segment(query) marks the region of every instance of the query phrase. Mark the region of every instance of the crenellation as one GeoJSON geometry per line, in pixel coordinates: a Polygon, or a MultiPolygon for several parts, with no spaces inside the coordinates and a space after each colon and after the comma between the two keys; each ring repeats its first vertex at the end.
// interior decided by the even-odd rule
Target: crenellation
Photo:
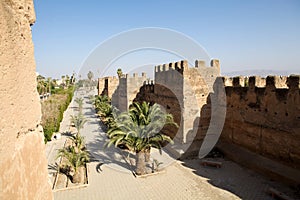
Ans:
{"type": "Polygon", "coordinates": [[[180,71],[181,69],[181,61],[177,62],[175,62],[175,70],[180,71]]]}
{"type": "Polygon", "coordinates": [[[144,85],[154,85],[154,81],[149,79],[148,79],[144,81],[143,84],[144,85]]]}
{"type": "Polygon", "coordinates": [[[159,72],[163,72],[164,70],[163,65],[159,65],[158,68],[159,68],[159,72]]]}
{"type": "Polygon", "coordinates": [[[269,76],[265,77],[255,76],[245,77],[241,76],[235,77],[226,77],[225,75],[224,80],[225,86],[240,87],[258,87],[260,88],[271,87],[275,89],[284,88],[288,88],[288,83],[287,85],[288,79],[290,77],[284,76],[269,76]]]}
{"type": "Polygon", "coordinates": [[[279,162],[283,162],[289,166],[296,167],[300,167],[300,160],[295,157],[300,157],[300,151],[294,149],[292,145],[299,132],[299,125],[300,101],[299,75],[292,75],[288,77],[282,76],[270,76],[263,78],[256,76],[249,77],[248,81],[248,85],[241,86],[241,77],[233,77],[234,82],[233,87],[226,83],[229,78],[225,78],[227,102],[227,113],[223,131],[221,135],[221,140],[236,144],[256,153],[276,160],[279,162]]]}
{"type": "Polygon", "coordinates": [[[287,83],[287,76],[275,76],[275,87],[278,88],[288,88],[287,83]]]}
{"type": "Polygon", "coordinates": [[[248,81],[249,87],[265,87],[266,85],[266,79],[259,76],[250,76],[248,81]]]}
{"type": "Polygon", "coordinates": [[[155,66],[155,73],[159,72],[159,66],[155,66]]]}
{"type": "Polygon", "coordinates": [[[226,77],[225,75],[224,80],[224,84],[225,86],[229,86],[232,87],[233,85],[233,78],[231,77],[226,77]]]}
{"type": "Polygon", "coordinates": [[[181,63],[181,68],[183,71],[187,71],[189,68],[187,60],[182,60],[181,63]]]}
{"type": "Polygon", "coordinates": [[[248,86],[250,90],[254,90],[256,86],[256,84],[258,77],[254,76],[252,76],[248,78],[248,86]]]}
{"type": "Polygon", "coordinates": [[[218,59],[212,59],[210,65],[212,66],[210,67],[220,68],[220,63],[218,59]]]}
{"type": "Polygon", "coordinates": [[[206,66],[206,65],[205,61],[201,60],[196,60],[195,63],[195,68],[205,68],[206,66]]]}
{"type": "Polygon", "coordinates": [[[169,63],[169,69],[174,70],[175,70],[175,63],[171,62],[173,63],[169,63]]]}
{"type": "Polygon", "coordinates": [[[288,77],[287,80],[287,85],[290,90],[299,89],[300,87],[300,80],[299,82],[300,76],[298,75],[299,76],[295,75],[292,75],[288,77]]]}
{"type": "Polygon", "coordinates": [[[207,67],[205,64],[205,61],[200,60],[196,60],[195,62],[195,66],[193,67],[189,67],[188,62],[187,60],[183,60],[176,62],[167,63],[160,65],[155,66],[155,73],[170,71],[175,70],[180,73],[184,73],[184,71],[187,71],[192,68],[198,69],[200,73],[206,76],[216,77],[216,76],[220,75],[220,69],[219,71],[220,66],[219,61],[220,60],[215,59],[211,60],[211,67],[207,67]],[[216,68],[213,70],[208,70],[211,68],[216,68]]]}
{"type": "Polygon", "coordinates": [[[232,83],[233,87],[244,87],[245,83],[245,78],[241,76],[237,76],[239,77],[233,77],[232,83]]]}
{"type": "Polygon", "coordinates": [[[299,84],[299,75],[292,75],[288,77],[280,76],[269,76],[265,78],[257,76],[244,77],[240,76],[236,77],[220,77],[219,60],[213,59],[210,67],[205,66],[205,62],[197,60],[194,67],[189,68],[188,62],[183,60],[178,62],[164,64],[155,66],[155,84],[153,80],[143,80],[138,90],[138,84],[133,84],[141,79],[136,76],[128,79],[124,79],[126,85],[122,89],[126,94],[120,96],[119,101],[127,101],[122,104],[124,108],[130,104],[127,92],[132,91],[138,91],[137,95],[133,92],[130,97],[135,96],[135,101],[147,101],[153,103],[158,103],[165,107],[174,116],[175,120],[180,126],[178,130],[166,130],[166,134],[173,137],[176,142],[185,143],[203,139],[209,126],[212,108],[210,94],[214,95],[218,99],[218,103],[227,108],[224,127],[221,136],[221,140],[230,142],[262,155],[279,161],[283,160],[287,162],[292,166],[300,166],[300,152],[291,148],[286,151],[288,152],[282,155],[278,149],[273,150],[273,147],[288,148],[289,142],[285,144],[279,141],[293,140],[293,135],[299,132],[299,127],[295,129],[295,124],[299,124],[300,103],[299,84]],[[226,94],[219,93],[224,85],[226,94]],[[271,145],[261,146],[269,141],[271,145]],[[129,86],[131,83],[134,87],[129,86]],[[223,102],[225,98],[227,102],[223,102]]]}
{"type": "Polygon", "coordinates": [[[163,64],[163,71],[168,71],[169,69],[169,65],[167,64],[163,64]]]}

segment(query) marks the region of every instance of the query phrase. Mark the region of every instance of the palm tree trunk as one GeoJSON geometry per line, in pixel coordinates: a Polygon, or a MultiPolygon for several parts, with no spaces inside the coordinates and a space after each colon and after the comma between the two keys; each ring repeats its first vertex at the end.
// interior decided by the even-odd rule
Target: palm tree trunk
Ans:
{"type": "Polygon", "coordinates": [[[83,167],[79,167],[75,172],[73,176],[72,177],[72,183],[84,183],[84,169],[83,167]]]}
{"type": "Polygon", "coordinates": [[[136,173],[137,175],[141,175],[146,174],[146,168],[145,157],[145,153],[142,151],[138,151],[140,152],[136,152],[136,173]]]}
{"type": "Polygon", "coordinates": [[[150,147],[146,149],[145,152],[145,162],[149,162],[150,160],[150,152],[151,148],[150,147]]]}

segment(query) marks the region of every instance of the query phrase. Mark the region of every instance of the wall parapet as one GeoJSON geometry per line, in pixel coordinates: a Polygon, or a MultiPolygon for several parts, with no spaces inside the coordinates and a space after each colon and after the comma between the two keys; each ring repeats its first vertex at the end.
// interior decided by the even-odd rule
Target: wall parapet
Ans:
{"type": "Polygon", "coordinates": [[[181,73],[186,70],[188,70],[188,64],[187,60],[181,60],[181,61],[169,63],[168,64],[164,64],[155,66],[155,73],[159,72],[163,72],[173,70],[175,70],[181,73]]]}
{"type": "Polygon", "coordinates": [[[145,72],[142,72],[140,76],[138,73],[133,73],[132,75],[128,74],[124,74],[124,76],[120,78],[123,79],[127,79],[131,78],[129,79],[140,78],[146,78],[147,76],[145,72]]]}
{"type": "Polygon", "coordinates": [[[241,76],[233,77],[223,77],[224,85],[226,87],[257,87],[261,88],[272,87],[275,89],[294,88],[300,88],[299,79],[300,79],[300,75],[291,75],[289,76],[269,76],[265,77],[255,76],[245,77],[241,76]]]}
{"type": "Polygon", "coordinates": [[[187,60],[180,60],[182,61],[168,63],[155,66],[155,73],[168,71],[175,70],[181,73],[188,70],[190,68],[210,68],[208,67],[216,68],[220,69],[220,63],[218,59],[212,59],[210,62],[210,66],[206,66],[206,65],[205,61],[201,60],[196,60],[195,62],[195,66],[193,67],[189,67],[188,62],[187,60]]]}

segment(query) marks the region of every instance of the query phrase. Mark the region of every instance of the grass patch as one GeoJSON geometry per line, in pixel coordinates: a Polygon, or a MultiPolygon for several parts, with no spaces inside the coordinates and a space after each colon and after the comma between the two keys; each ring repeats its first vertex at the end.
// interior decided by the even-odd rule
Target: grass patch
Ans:
{"type": "Polygon", "coordinates": [[[45,139],[45,143],[51,140],[52,135],[54,132],[58,132],[60,127],[60,123],[62,120],[64,111],[66,110],[72,99],[74,91],[74,86],[71,86],[67,89],[60,89],[54,92],[48,99],[41,102],[42,108],[42,123],[41,123],[43,127],[45,139]]]}

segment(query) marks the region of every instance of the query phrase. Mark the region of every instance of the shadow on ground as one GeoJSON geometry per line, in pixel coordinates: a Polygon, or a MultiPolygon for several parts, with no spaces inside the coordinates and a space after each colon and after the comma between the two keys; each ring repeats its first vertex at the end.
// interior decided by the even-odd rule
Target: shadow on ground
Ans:
{"type": "Polygon", "coordinates": [[[97,116],[95,111],[90,102],[86,101],[84,106],[83,113],[87,120],[87,123],[81,131],[81,135],[85,137],[87,149],[91,155],[91,162],[99,162],[96,167],[96,171],[100,173],[102,171],[101,168],[104,164],[105,165],[112,168],[116,170],[128,173],[133,173],[134,169],[131,163],[128,163],[126,157],[133,158],[133,155],[113,146],[109,147],[104,147],[107,141],[107,137],[105,132],[103,131],[105,127],[100,121],[97,116]]]}
{"type": "Polygon", "coordinates": [[[299,200],[298,192],[294,189],[277,182],[268,179],[260,175],[255,172],[248,169],[244,168],[233,162],[224,158],[209,158],[209,160],[217,161],[222,163],[222,167],[218,168],[206,166],[201,166],[201,159],[184,159],[182,165],[192,169],[195,174],[202,177],[207,178],[207,182],[216,187],[223,189],[232,193],[236,195],[240,198],[244,200],[261,199],[267,200],[271,200],[275,199],[268,194],[268,189],[271,187],[276,189],[281,192],[283,192],[289,196],[299,200]]]}

